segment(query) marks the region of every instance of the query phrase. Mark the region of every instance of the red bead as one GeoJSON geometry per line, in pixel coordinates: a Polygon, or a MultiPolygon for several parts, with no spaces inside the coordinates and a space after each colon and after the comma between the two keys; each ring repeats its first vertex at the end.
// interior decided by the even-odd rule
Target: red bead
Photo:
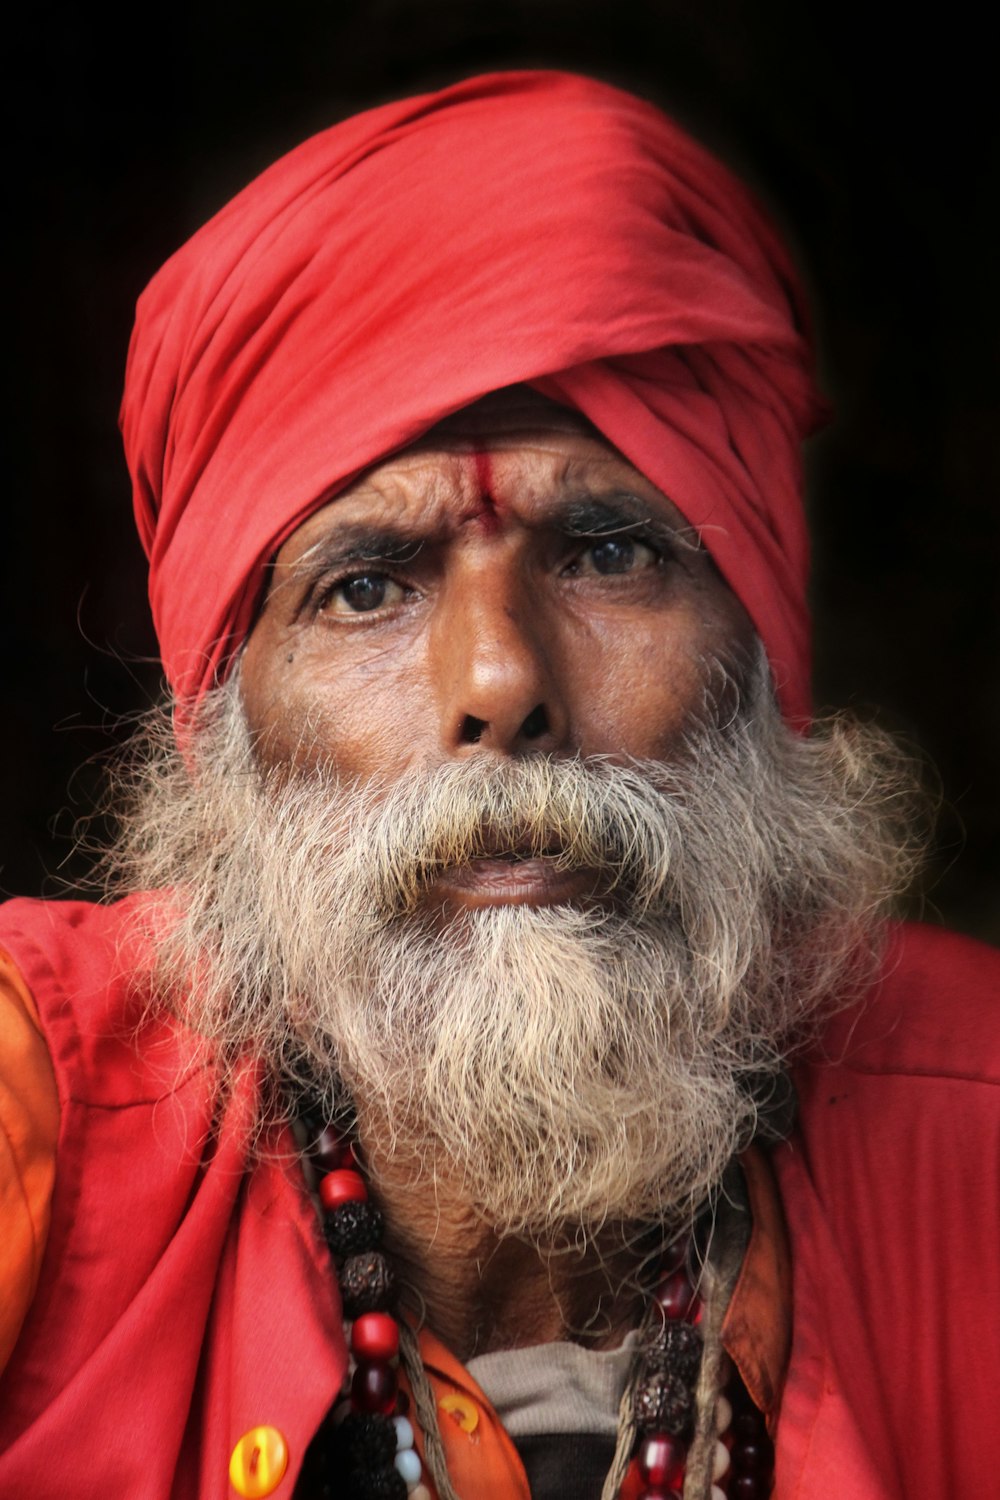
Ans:
{"type": "Polygon", "coordinates": [[[639,1472],[645,1484],[655,1487],[678,1488],[684,1476],[686,1455],[685,1445],[678,1438],[661,1432],[646,1438],[641,1444],[638,1455],[639,1472]]]}
{"type": "Polygon", "coordinates": [[[357,1359],[371,1361],[390,1361],[399,1354],[399,1328],[395,1319],[388,1314],[381,1312],[369,1312],[361,1315],[354,1321],[351,1331],[351,1348],[357,1359]]]}
{"type": "Polygon", "coordinates": [[[357,1172],[344,1169],[339,1169],[328,1173],[320,1180],[319,1195],[324,1208],[331,1211],[347,1201],[366,1201],[369,1195],[363,1179],[357,1172]]]}
{"type": "Polygon", "coordinates": [[[356,1411],[388,1415],[394,1413],[398,1381],[395,1369],[386,1361],[359,1364],[352,1379],[351,1392],[352,1404],[356,1411]]]}
{"type": "Polygon", "coordinates": [[[339,1131],[329,1124],[322,1128],[312,1145],[311,1154],[322,1171],[331,1171],[342,1166],[353,1165],[353,1156],[350,1161],[345,1159],[351,1151],[350,1144],[345,1141],[339,1131]]]}
{"type": "Polygon", "coordinates": [[[661,1280],[667,1276],[683,1268],[686,1261],[689,1247],[689,1239],[685,1237],[677,1241],[666,1249],[660,1263],[661,1280]]]}
{"type": "Polygon", "coordinates": [[[685,1272],[681,1270],[673,1273],[662,1281],[655,1292],[655,1300],[667,1320],[678,1320],[688,1317],[694,1305],[698,1301],[696,1292],[685,1272]]]}

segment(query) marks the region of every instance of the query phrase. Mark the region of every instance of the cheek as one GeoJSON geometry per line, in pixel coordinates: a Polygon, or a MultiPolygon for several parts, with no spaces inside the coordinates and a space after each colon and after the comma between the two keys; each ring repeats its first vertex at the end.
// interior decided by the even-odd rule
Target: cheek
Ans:
{"type": "Polygon", "coordinates": [[[272,642],[252,638],[245,653],[241,687],[249,725],[257,740],[259,757],[267,765],[290,764],[302,769],[330,760],[344,776],[394,775],[412,763],[426,734],[427,694],[418,665],[396,653],[384,653],[358,664],[332,660],[323,643],[300,639],[295,645],[284,642],[279,650],[270,649],[272,642]]]}
{"type": "Polygon", "coordinates": [[[713,666],[725,649],[726,633],[714,630],[714,622],[702,619],[696,608],[681,608],[659,615],[634,618],[625,629],[619,620],[611,626],[574,632],[563,644],[577,748],[584,754],[626,753],[639,758],[665,759],[705,705],[707,691],[717,678],[713,666]]]}

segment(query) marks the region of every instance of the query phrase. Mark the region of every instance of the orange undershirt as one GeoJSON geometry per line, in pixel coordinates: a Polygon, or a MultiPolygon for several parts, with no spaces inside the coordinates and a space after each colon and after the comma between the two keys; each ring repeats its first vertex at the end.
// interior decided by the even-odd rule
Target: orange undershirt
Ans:
{"type": "Polygon", "coordinates": [[[0,948],[0,1222],[4,1227],[0,1239],[0,1370],[5,1366],[22,1326],[36,1288],[49,1226],[59,1124],[59,1105],[54,1072],[33,999],[9,956],[0,948]]]}

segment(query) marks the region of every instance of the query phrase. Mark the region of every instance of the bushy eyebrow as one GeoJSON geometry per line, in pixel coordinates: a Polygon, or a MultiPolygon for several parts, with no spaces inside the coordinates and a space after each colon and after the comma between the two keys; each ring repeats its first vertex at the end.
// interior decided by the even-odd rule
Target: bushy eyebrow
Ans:
{"type": "Polygon", "coordinates": [[[596,497],[590,495],[566,499],[546,517],[549,524],[555,524],[567,534],[577,536],[597,536],[653,525],[664,525],[662,518],[657,517],[648,505],[635,496],[625,494],[596,497]]]}
{"type": "Polygon", "coordinates": [[[415,557],[426,539],[417,529],[398,524],[390,526],[359,523],[337,528],[310,547],[291,567],[289,581],[311,581],[347,563],[381,561],[399,563],[410,561],[415,557]]]}
{"type": "MultiPolygon", "coordinates": [[[[441,518],[425,519],[416,516],[409,523],[401,520],[389,524],[357,522],[334,527],[296,560],[281,583],[285,586],[313,586],[328,574],[353,563],[383,563],[399,565],[413,561],[427,543],[435,541],[441,530],[441,518]]],[[[645,528],[662,541],[697,547],[696,538],[656,512],[650,504],[632,493],[624,491],[596,496],[589,492],[565,495],[546,505],[538,518],[538,524],[575,537],[597,537],[645,528]]]]}
{"type": "Polygon", "coordinates": [[[702,548],[696,530],[686,522],[679,526],[638,496],[626,492],[597,497],[590,495],[569,499],[549,521],[554,522],[569,535],[583,537],[597,537],[642,529],[662,544],[697,552],[702,548]]]}

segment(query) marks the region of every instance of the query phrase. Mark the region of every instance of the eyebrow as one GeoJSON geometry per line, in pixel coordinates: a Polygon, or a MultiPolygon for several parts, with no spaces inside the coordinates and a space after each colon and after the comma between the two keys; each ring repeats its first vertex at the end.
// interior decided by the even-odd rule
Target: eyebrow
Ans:
{"type": "Polygon", "coordinates": [[[551,517],[567,534],[582,537],[597,537],[642,529],[662,544],[693,552],[701,550],[701,541],[696,529],[681,518],[681,525],[661,514],[646,501],[630,492],[622,491],[598,498],[591,495],[582,496],[564,503],[551,517]]]}
{"type": "Polygon", "coordinates": [[[554,520],[568,534],[578,536],[596,536],[644,526],[665,524],[648,505],[637,497],[626,492],[597,497],[589,495],[563,500],[547,518],[551,524],[554,520]]]}
{"type": "MultiPolygon", "coordinates": [[[[361,522],[339,526],[313,544],[291,567],[284,584],[313,586],[328,573],[355,562],[383,562],[399,564],[412,561],[428,541],[432,541],[439,528],[416,519],[411,523],[376,524],[361,522]]],[[[565,535],[583,537],[608,535],[641,528],[648,529],[661,540],[697,548],[698,544],[672,522],[661,516],[646,501],[626,490],[597,497],[589,493],[559,497],[539,517],[539,524],[564,531],[565,535]]]]}
{"type": "Polygon", "coordinates": [[[426,538],[417,532],[400,525],[386,526],[360,523],[341,527],[317,541],[291,566],[290,580],[310,581],[344,564],[361,561],[384,561],[398,563],[409,561],[419,552],[426,538]]]}

